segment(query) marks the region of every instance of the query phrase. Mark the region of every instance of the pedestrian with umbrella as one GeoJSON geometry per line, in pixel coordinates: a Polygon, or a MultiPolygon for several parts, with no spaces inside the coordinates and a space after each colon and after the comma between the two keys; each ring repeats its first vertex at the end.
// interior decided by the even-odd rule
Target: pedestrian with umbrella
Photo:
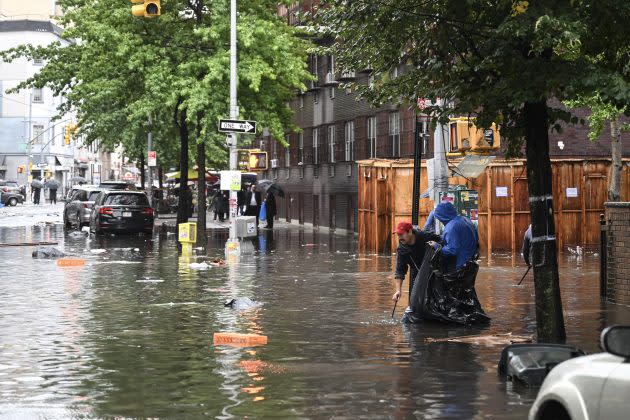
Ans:
{"type": "Polygon", "coordinates": [[[41,180],[41,176],[38,176],[32,181],[31,186],[33,190],[33,203],[37,205],[41,204],[40,203],[40,198],[41,190],[44,186],[44,185],[41,180]]]}
{"type": "Polygon", "coordinates": [[[256,226],[258,226],[259,218],[259,214],[261,203],[262,205],[261,193],[257,191],[256,185],[254,183],[250,188],[246,195],[246,215],[252,216],[256,216],[256,226]]]}
{"type": "Polygon", "coordinates": [[[286,195],[285,194],[283,190],[279,185],[274,182],[270,180],[262,180],[257,183],[258,188],[263,191],[267,193],[271,192],[276,196],[280,197],[284,197],[286,195]]]}
{"type": "Polygon", "coordinates": [[[60,183],[51,177],[45,182],[44,186],[49,190],[50,203],[53,204],[57,204],[57,191],[59,187],[60,183]]]}
{"type": "Polygon", "coordinates": [[[273,229],[274,218],[277,210],[275,197],[272,191],[269,189],[267,192],[265,199],[266,214],[267,226],[268,229],[273,229]]]}

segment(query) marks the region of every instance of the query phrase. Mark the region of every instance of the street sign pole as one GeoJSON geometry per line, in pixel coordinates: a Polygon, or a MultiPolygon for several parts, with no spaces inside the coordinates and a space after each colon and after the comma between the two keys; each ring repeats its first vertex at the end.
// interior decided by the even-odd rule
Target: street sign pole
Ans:
{"type": "MultiPolygon", "coordinates": [[[[237,92],[237,15],[237,7],[236,0],[231,0],[230,5],[230,118],[236,120],[238,117],[237,92]]],[[[237,191],[230,190],[229,197],[229,221],[230,225],[229,234],[229,238],[226,244],[226,256],[233,252],[237,254],[240,253],[240,245],[236,236],[236,225],[235,221],[237,214],[237,191]]],[[[237,170],[237,162],[238,158],[237,149],[237,135],[234,133],[229,133],[227,139],[229,147],[230,159],[229,157],[230,170],[237,170]]]]}
{"type": "MultiPolygon", "coordinates": [[[[152,188],[153,184],[152,175],[152,168],[149,163],[148,154],[152,151],[153,147],[152,142],[152,119],[150,114],[148,120],[149,126],[149,130],[147,136],[147,159],[148,181],[149,186],[147,191],[147,195],[149,199],[149,203],[153,206],[154,205],[153,200],[152,188]]],[[[141,169],[144,170],[144,168],[141,169]]]]}

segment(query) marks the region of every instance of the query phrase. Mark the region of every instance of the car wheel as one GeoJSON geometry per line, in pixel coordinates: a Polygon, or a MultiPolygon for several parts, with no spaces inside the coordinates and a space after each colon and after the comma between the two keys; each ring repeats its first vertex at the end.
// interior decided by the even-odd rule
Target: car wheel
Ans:
{"type": "Polygon", "coordinates": [[[15,206],[19,203],[18,202],[17,198],[14,197],[10,199],[8,203],[11,206],[15,206]]]}
{"type": "Polygon", "coordinates": [[[537,419],[544,420],[572,420],[569,414],[562,404],[555,401],[550,401],[542,408],[541,413],[537,419]]]}

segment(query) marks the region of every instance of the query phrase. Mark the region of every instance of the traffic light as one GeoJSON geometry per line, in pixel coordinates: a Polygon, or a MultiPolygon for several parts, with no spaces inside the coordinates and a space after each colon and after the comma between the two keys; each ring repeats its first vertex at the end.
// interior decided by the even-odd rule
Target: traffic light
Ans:
{"type": "Polygon", "coordinates": [[[492,151],[499,150],[501,142],[500,135],[494,122],[490,128],[481,129],[474,124],[474,120],[466,117],[450,118],[449,143],[449,148],[448,153],[456,155],[462,154],[469,152],[476,154],[487,154],[492,151]]]}
{"type": "Polygon", "coordinates": [[[267,170],[267,152],[257,151],[251,151],[249,154],[249,164],[248,166],[250,171],[262,171],[267,170]]]}
{"type": "Polygon", "coordinates": [[[72,133],[72,128],[70,124],[65,126],[65,130],[64,141],[65,145],[70,145],[71,141],[72,133]]]}
{"type": "Polygon", "coordinates": [[[140,17],[150,18],[159,16],[161,13],[161,9],[160,0],[129,0],[136,5],[132,6],[132,15],[140,17]]]}

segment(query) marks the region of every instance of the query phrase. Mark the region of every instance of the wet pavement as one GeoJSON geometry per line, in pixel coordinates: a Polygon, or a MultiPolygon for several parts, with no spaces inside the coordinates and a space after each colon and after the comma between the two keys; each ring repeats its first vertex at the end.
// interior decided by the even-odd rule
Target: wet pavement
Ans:
{"type": "MultiPolygon", "coordinates": [[[[535,329],[532,278],[515,287],[525,267],[513,267],[512,257],[495,255],[490,266],[485,259],[476,283],[480,301],[493,320],[488,327],[459,327],[436,324],[404,326],[391,319],[392,256],[357,254],[356,238],[279,225],[274,233],[265,232],[255,240],[256,254],[228,267],[191,268],[189,263],[209,261],[223,255],[224,232],[212,232],[207,253],[189,259],[178,257],[174,233],[156,230],[153,236],[91,237],[80,233],[64,234],[60,224],[0,228],[0,243],[58,241],[58,248],[87,260],[84,267],[61,268],[49,260],[32,260],[30,247],[2,247],[2,279],[0,315],[0,418],[93,418],[114,417],[193,418],[201,417],[378,418],[525,418],[536,391],[513,386],[497,377],[496,367],[502,345],[430,342],[426,339],[493,333],[532,334],[535,329]],[[238,348],[213,346],[213,333],[221,330],[268,335],[267,346],[238,348]],[[248,311],[237,311],[223,306],[225,299],[246,296],[262,304],[248,311]]],[[[605,325],[630,321],[630,308],[599,303],[598,258],[590,253],[583,258],[563,257],[561,276],[568,340],[589,352],[598,352],[598,334],[605,325]]],[[[405,306],[399,305],[395,319],[399,319],[405,306]]]]}

